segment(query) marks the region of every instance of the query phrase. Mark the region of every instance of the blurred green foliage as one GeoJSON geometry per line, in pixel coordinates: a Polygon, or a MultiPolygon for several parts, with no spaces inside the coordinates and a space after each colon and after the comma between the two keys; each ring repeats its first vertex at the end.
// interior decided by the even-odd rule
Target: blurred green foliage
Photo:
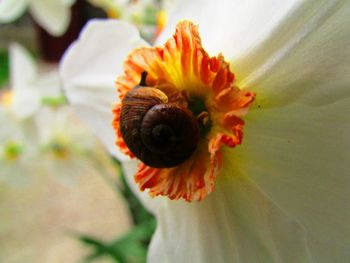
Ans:
{"type": "Polygon", "coordinates": [[[94,239],[93,237],[85,236],[80,236],[80,240],[87,245],[91,246],[94,252],[82,261],[85,263],[93,263],[96,258],[108,256],[118,263],[142,263],[146,262],[147,250],[152,236],[156,227],[156,221],[153,215],[148,212],[138,200],[126,183],[123,172],[121,175],[122,186],[119,190],[127,201],[133,221],[134,227],[127,233],[123,236],[108,243],[94,239]]]}
{"type": "Polygon", "coordinates": [[[69,103],[67,102],[67,98],[63,95],[55,97],[42,97],[41,100],[41,104],[45,106],[49,106],[56,107],[69,103]]]}
{"type": "Polygon", "coordinates": [[[157,23],[157,17],[158,9],[153,6],[148,6],[145,10],[144,14],[142,18],[142,20],[143,24],[148,25],[154,25],[154,27],[157,23]]]}
{"type": "Polygon", "coordinates": [[[0,51],[0,90],[8,80],[9,76],[9,62],[8,53],[5,51],[0,51]]]}

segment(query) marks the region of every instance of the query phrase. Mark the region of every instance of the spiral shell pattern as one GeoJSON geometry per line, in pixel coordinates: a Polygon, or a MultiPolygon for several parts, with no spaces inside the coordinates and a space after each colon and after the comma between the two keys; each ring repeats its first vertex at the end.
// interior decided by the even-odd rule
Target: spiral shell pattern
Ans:
{"type": "Polygon", "coordinates": [[[197,145],[199,138],[199,129],[197,121],[191,111],[179,105],[168,103],[167,95],[160,90],[156,88],[137,86],[126,95],[122,102],[122,106],[120,116],[120,127],[121,133],[126,144],[133,154],[144,163],[152,167],[159,168],[174,167],[181,163],[191,156],[197,145]]]}

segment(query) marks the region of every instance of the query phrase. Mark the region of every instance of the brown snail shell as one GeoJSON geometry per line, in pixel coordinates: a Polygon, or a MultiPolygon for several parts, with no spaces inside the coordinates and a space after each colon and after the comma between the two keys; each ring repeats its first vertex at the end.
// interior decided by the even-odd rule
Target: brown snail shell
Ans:
{"type": "MultiPolygon", "coordinates": [[[[193,115],[191,111],[184,107],[173,103],[168,103],[168,99],[165,93],[156,88],[137,86],[126,94],[122,102],[120,121],[120,130],[125,143],[133,154],[145,164],[152,167],[159,168],[173,167],[178,165],[190,157],[196,148],[199,138],[199,127],[196,119],[193,115]]],[[[144,83],[144,75],[143,77],[140,84],[144,83]]]]}

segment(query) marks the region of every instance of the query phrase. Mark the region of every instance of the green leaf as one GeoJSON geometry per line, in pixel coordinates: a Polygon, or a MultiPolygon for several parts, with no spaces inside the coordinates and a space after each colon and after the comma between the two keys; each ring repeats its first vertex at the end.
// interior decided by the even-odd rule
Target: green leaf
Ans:
{"type": "Polygon", "coordinates": [[[94,260],[100,257],[108,256],[118,263],[146,263],[147,251],[152,236],[156,227],[156,219],[149,213],[145,209],[132,192],[128,186],[124,177],[124,176],[119,168],[121,174],[122,186],[119,190],[127,201],[129,205],[129,207],[135,226],[127,233],[125,235],[110,242],[105,242],[97,240],[95,238],[88,236],[80,236],[79,239],[85,244],[91,247],[93,251],[89,256],[84,259],[84,263],[93,263],[94,260]]]}
{"type": "Polygon", "coordinates": [[[157,9],[151,6],[146,7],[145,12],[143,16],[142,21],[145,25],[156,25],[157,23],[157,9]]]}
{"type": "Polygon", "coordinates": [[[147,211],[139,201],[135,195],[133,193],[129,187],[125,179],[125,175],[123,173],[121,169],[121,174],[122,188],[121,190],[122,194],[127,201],[129,205],[129,209],[132,215],[133,220],[135,225],[141,224],[141,223],[149,220],[154,219],[154,216],[147,211]]]}
{"type": "Polygon", "coordinates": [[[9,76],[9,62],[8,53],[4,51],[0,52],[0,89],[3,87],[6,82],[8,82],[9,76]]]}

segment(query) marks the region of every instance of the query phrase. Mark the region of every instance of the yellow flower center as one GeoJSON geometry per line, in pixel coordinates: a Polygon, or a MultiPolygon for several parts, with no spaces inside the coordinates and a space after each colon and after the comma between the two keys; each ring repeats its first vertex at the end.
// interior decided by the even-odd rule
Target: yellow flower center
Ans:
{"type": "Polygon", "coordinates": [[[20,143],[16,141],[7,141],[9,142],[5,143],[3,154],[3,155],[6,160],[13,161],[18,160],[18,159],[21,155],[23,152],[23,145],[20,143]]]}
{"type": "Polygon", "coordinates": [[[55,157],[59,159],[65,159],[67,158],[69,154],[69,150],[68,150],[67,146],[59,142],[52,142],[49,146],[51,151],[54,156],[55,157]]]}

